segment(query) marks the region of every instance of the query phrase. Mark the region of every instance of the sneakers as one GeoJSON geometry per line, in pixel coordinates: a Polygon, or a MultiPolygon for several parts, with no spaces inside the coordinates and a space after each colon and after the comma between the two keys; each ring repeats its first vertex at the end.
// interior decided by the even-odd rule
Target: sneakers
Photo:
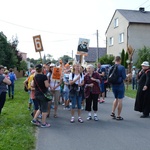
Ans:
{"type": "Polygon", "coordinates": [[[83,123],[83,121],[81,117],[79,119],[78,117],[78,122],[83,123]]]}
{"type": "Polygon", "coordinates": [[[65,106],[65,103],[63,103],[62,106],[65,106]]]}
{"type": "Polygon", "coordinates": [[[89,116],[88,115],[87,120],[92,120],[92,118],[93,117],[89,116]]]}
{"type": "Polygon", "coordinates": [[[98,101],[100,102],[98,103],[104,103],[106,101],[103,99],[98,101]]]}
{"type": "Polygon", "coordinates": [[[97,121],[99,120],[97,116],[94,116],[94,120],[97,121]]]}
{"type": "Polygon", "coordinates": [[[33,120],[30,122],[34,125],[39,126],[41,125],[41,122],[37,120],[33,120]]]}
{"type": "Polygon", "coordinates": [[[40,119],[42,119],[42,114],[41,114],[37,117],[40,119]]]}
{"type": "Polygon", "coordinates": [[[74,123],[75,122],[74,117],[71,117],[70,123],[74,123]]]}
{"type": "Polygon", "coordinates": [[[69,106],[65,106],[64,109],[65,110],[70,110],[70,107],[69,106]]]}
{"type": "Polygon", "coordinates": [[[81,106],[81,110],[84,110],[84,106],[81,106]]]}
{"type": "Polygon", "coordinates": [[[44,123],[46,124],[41,124],[42,129],[43,128],[46,128],[52,126],[48,123],[44,123]]]}

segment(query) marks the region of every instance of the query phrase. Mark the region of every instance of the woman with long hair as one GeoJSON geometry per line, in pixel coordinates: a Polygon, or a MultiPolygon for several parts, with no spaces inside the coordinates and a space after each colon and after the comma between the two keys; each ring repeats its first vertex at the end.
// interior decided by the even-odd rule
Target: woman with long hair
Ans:
{"type": "Polygon", "coordinates": [[[82,96],[82,92],[83,92],[81,87],[84,85],[84,78],[82,74],[80,72],[80,64],[77,63],[73,65],[73,72],[69,74],[69,78],[70,90],[69,95],[70,93],[70,99],[72,103],[71,115],[71,119],[70,122],[72,123],[76,122],[75,121],[74,117],[75,107],[77,103],[78,113],[78,122],[83,123],[83,121],[81,117],[81,110],[82,96]]]}

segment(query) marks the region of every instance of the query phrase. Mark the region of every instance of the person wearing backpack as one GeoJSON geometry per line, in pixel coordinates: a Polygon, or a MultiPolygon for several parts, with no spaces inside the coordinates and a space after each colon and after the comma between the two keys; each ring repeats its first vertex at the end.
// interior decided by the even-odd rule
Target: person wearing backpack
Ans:
{"type": "Polygon", "coordinates": [[[115,99],[112,106],[112,112],[111,117],[114,119],[119,120],[123,120],[122,116],[121,118],[122,106],[122,100],[124,96],[125,90],[124,81],[126,78],[126,76],[125,67],[121,65],[121,58],[120,56],[116,56],[115,59],[115,65],[112,67],[113,69],[114,70],[110,69],[109,78],[108,76],[108,81],[111,76],[114,77],[114,83],[113,81],[111,82],[113,94],[114,94],[115,99]],[[116,108],[118,110],[117,115],[117,117],[115,116],[115,112],[116,108]]]}
{"type": "Polygon", "coordinates": [[[15,73],[14,73],[12,68],[9,69],[9,74],[8,75],[10,79],[11,83],[12,84],[8,85],[8,93],[10,99],[10,96],[13,100],[14,96],[14,90],[15,80],[17,80],[15,73]]]}

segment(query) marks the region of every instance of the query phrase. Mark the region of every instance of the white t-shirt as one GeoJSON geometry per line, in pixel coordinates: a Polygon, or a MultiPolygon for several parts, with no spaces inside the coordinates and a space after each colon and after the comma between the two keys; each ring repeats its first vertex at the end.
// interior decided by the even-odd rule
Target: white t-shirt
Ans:
{"type": "Polygon", "coordinates": [[[74,74],[74,78],[72,80],[72,73],[70,73],[69,76],[69,81],[74,80],[77,78],[79,77],[77,76],[80,76],[79,80],[78,80],[74,83],[78,84],[83,82],[82,81],[84,80],[84,75],[82,73],[82,78],[80,74],[76,75],[77,74],[74,74]]]}
{"type": "MultiPolygon", "coordinates": [[[[54,85],[55,87],[60,83],[57,81],[52,79],[52,75],[50,78],[50,85],[53,89],[54,85]]],[[[54,90],[60,90],[60,86],[59,86],[54,90]]],[[[49,78],[50,73],[48,73],[47,76],[49,78]]]]}

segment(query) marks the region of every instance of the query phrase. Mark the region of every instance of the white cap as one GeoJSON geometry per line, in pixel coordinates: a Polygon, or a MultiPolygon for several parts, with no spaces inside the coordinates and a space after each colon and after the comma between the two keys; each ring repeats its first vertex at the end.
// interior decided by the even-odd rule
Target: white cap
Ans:
{"type": "Polygon", "coordinates": [[[148,61],[144,61],[141,65],[142,66],[149,66],[149,62],[148,61]]]}
{"type": "Polygon", "coordinates": [[[56,65],[52,63],[51,62],[50,67],[54,67],[56,65]]]}

